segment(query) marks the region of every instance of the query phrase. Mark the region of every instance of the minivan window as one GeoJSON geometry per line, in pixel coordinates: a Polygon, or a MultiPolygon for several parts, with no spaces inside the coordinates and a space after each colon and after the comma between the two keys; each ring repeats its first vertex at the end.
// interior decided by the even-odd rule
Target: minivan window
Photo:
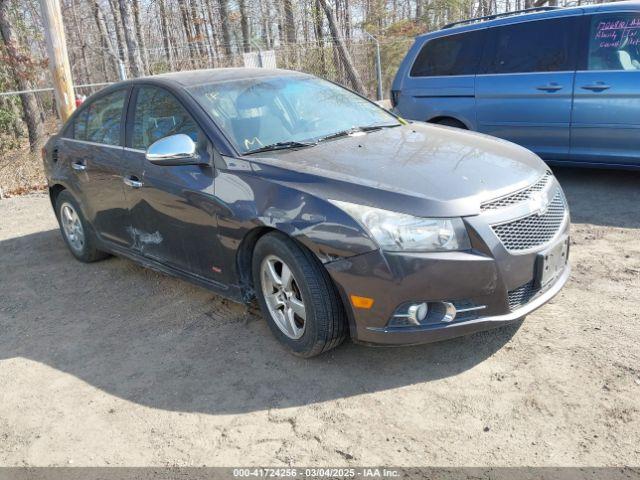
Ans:
{"type": "Polygon", "coordinates": [[[146,150],[152,143],[167,136],[177,134],[185,134],[191,137],[193,141],[197,141],[198,135],[198,127],[193,119],[173,95],[162,89],[155,87],[141,87],[138,91],[134,116],[132,148],[146,150]]]}
{"type": "Polygon", "coordinates": [[[471,75],[476,73],[482,49],[483,31],[473,31],[465,33],[436,38],[428,41],[422,48],[413,65],[410,74],[417,77],[432,76],[471,75]]]}
{"type": "Polygon", "coordinates": [[[575,64],[575,53],[576,23],[574,17],[534,21],[492,28],[485,51],[486,65],[486,73],[512,73],[545,72],[574,70],[575,64]]]}
{"type": "Polygon", "coordinates": [[[591,20],[591,24],[589,41],[588,70],[640,70],[640,13],[618,13],[616,14],[608,14],[594,15],[591,20]]]}

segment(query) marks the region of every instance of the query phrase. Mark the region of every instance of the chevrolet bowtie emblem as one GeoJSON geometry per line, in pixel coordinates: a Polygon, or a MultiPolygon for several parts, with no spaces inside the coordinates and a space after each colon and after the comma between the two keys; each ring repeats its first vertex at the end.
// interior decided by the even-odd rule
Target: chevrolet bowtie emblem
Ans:
{"type": "Polygon", "coordinates": [[[531,210],[539,216],[544,215],[547,211],[549,207],[549,200],[547,196],[544,192],[534,192],[531,197],[531,210]]]}

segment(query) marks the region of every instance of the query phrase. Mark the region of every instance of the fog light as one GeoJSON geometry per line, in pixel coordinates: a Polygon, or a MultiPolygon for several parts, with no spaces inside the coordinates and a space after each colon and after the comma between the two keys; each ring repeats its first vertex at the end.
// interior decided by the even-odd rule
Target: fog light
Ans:
{"type": "Polygon", "coordinates": [[[427,303],[417,304],[411,305],[408,309],[408,317],[416,326],[423,322],[426,318],[428,314],[429,309],[427,303]]]}

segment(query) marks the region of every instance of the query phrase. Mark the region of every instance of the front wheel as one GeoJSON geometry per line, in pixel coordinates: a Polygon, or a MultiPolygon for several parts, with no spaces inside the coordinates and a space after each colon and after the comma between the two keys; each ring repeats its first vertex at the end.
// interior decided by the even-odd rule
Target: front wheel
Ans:
{"type": "Polygon", "coordinates": [[[310,252],[297,244],[291,239],[281,234],[271,233],[261,238],[255,247],[252,265],[252,271],[257,299],[270,328],[278,340],[294,354],[304,357],[311,357],[332,349],[341,343],[346,335],[347,323],[345,311],[337,291],[324,267],[310,252]]]}

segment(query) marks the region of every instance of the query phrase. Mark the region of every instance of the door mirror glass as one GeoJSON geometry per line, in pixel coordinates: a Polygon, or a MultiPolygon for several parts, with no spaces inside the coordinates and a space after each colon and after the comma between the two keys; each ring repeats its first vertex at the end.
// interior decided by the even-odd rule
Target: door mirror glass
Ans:
{"type": "Polygon", "coordinates": [[[149,146],[146,152],[146,159],[150,162],[157,165],[191,165],[203,163],[196,153],[196,145],[192,139],[186,134],[175,134],[159,139],[149,146]]]}

